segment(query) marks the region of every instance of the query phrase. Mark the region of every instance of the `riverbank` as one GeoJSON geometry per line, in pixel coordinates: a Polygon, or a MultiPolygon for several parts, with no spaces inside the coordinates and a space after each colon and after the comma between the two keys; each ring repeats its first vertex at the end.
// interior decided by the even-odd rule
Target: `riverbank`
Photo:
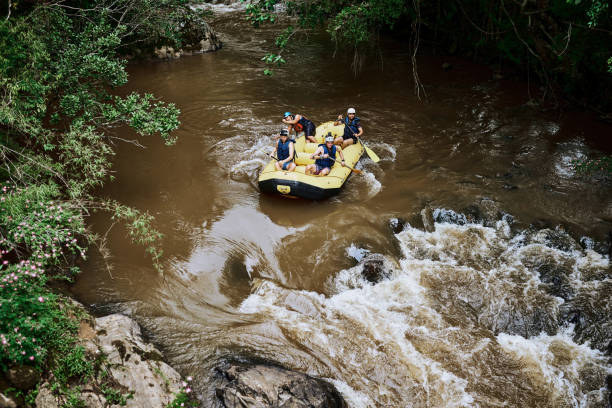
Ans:
{"type": "Polygon", "coordinates": [[[22,365],[13,366],[3,373],[0,390],[0,400],[3,408],[29,407],[45,408],[78,407],[99,408],[125,406],[130,407],[167,407],[192,406],[189,384],[172,368],[164,362],[162,354],[152,345],[143,341],[139,326],[126,316],[115,314],[95,319],[79,304],[67,298],[60,298],[61,311],[67,316],[73,329],[71,333],[57,333],[72,352],[65,360],[62,367],[57,366],[57,350],[50,350],[52,355],[47,366],[37,367],[22,365]]]}

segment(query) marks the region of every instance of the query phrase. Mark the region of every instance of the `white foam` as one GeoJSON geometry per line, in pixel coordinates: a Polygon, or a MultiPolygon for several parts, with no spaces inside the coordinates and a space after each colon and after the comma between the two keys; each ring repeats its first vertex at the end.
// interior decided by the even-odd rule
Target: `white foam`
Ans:
{"type": "Polygon", "coordinates": [[[353,244],[350,245],[350,246],[346,248],[346,254],[350,257],[354,259],[358,262],[360,262],[366,256],[370,253],[370,251],[364,248],[362,248],[358,247],[353,244]]]}
{"type": "MultiPolygon", "coordinates": [[[[313,356],[305,366],[302,359],[288,359],[292,368],[330,379],[352,407],[397,406],[421,406],[452,407],[501,405],[526,406],[534,403],[530,396],[551,395],[548,404],[582,406],[595,399],[607,397],[606,391],[593,391],[581,386],[586,370],[591,370],[597,376],[609,371],[599,352],[571,340],[571,328],[554,336],[543,334],[527,338],[514,334],[492,334],[498,331],[523,329],[514,325],[522,319],[530,319],[536,307],[537,319],[551,315],[554,325],[561,300],[542,291],[538,273],[530,269],[531,261],[543,257],[554,265],[566,265],[570,257],[577,257],[573,268],[607,268],[608,260],[591,251],[568,253],[545,245],[524,235],[510,238],[506,221],[491,228],[480,225],[437,224],[434,232],[429,233],[407,226],[397,235],[403,256],[390,278],[374,285],[363,278],[361,264],[341,271],[329,280],[329,296],[313,292],[288,289],[267,280],[241,304],[240,311],[274,323],[298,350],[307,350],[313,356]],[[491,388],[495,391],[490,395],[483,391],[491,388]]],[[[345,250],[356,257],[361,256],[360,249],[353,244],[345,250]]],[[[292,347],[283,342],[282,353],[291,354],[292,347]]]]}
{"type": "Polygon", "coordinates": [[[382,185],[376,178],[374,174],[370,172],[365,171],[362,173],[362,177],[365,181],[368,187],[368,193],[367,197],[370,199],[377,195],[382,189],[382,185]]]}
{"type": "Polygon", "coordinates": [[[228,4],[222,3],[215,4],[211,3],[192,4],[189,7],[194,10],[210,10],[215,12],[221,14],[232,12],[241,11],[245,9],[247,4],[246,2],[239,1],[228,4]]]}
{"type": "Polygon", "coordinates": [[[504,334],[497,335],[497,339],[502,348],[515,356],[524,366],[523,371],[536,383],[544,382],[549,386],[545,387],[552,392],[556,400],[566,402],[575,407],[587,407],[587,395],[580,387],[582,371],[592,369],[605,371],[609,374],[612,373],[612,368],[606,366],[606,359],[601,352],[591,349],[585,344],[576,344],[572,339],[573,327],[569,327],[553,336],[543,334],[527,339],[520,336],[504,334]]]}

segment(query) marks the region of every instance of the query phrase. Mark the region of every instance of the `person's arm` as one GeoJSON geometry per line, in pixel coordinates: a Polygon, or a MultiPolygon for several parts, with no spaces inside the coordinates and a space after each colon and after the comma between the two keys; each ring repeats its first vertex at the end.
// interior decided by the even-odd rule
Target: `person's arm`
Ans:
{"type": "Polygon", "coordinates": [[[286,124],[293,125],[297,123],[301,119],[301,115],[297,114],[296,114],[294,118],[295,119],[289,120],[291,119],[283,119],[282,122],[286,124]]]}
{"type": "Polygon", "coordinates": [[[335,126],[339,125],[342,120],[342,115],[338,115],[338,117],[334,122],[334,126],[335,126]]]}
{"type": "Polygon", "coordinates": [[[322,147],[318,147],[314,153],[309,157],[312,159],[314,159],[318,154],[322,153],[323,149],[322,147]]]}
{"type": "Polygon", "coordinates": [[[358,128],[359,132],[354,135],[359,138],[362,137],[363,133],[363,129],[360,124],[359,126],[358,124],[358,128]]]}
{"type": "Polygon", "coordinates": [[[289,145],[289,155],[285,161],[283,162],[286,162],[291,161],[294,157],[294,143],[290,142],[289,145]]]}
{"type": "Polygon", "coordinates": [[[338,147],[338,149],[337,150],[339,155],[341,159],[341,165],[343,168],[345,164],[345,160],[342,152],[342,149],[338,147]]]}

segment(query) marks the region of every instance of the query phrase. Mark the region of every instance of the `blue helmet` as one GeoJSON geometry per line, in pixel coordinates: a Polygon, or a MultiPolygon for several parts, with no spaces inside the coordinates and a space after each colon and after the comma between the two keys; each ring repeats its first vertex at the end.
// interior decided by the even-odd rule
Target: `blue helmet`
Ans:
{"type": "Polygon", "coordinates": [[[291,112],[285,112],[283,116],[284,118],[288,116],[292,115],[291,112]]]}

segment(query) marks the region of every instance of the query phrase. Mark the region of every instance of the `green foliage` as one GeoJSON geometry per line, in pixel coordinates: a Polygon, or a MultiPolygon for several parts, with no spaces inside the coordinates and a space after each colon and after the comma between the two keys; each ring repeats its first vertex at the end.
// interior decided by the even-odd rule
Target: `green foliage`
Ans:
{"type": "MultiPolygon", "coordinates": [[[[588,5],[586,12],[587,17],[588,15],[588,26],[593,27],[597,26],[599,22],[606,13],[609,7],[609,3],[607,1],[597,0],[587,0],[583,3],[588,5]]],[[[567,3],[577,6],[581,6],[582,0],[567,0],[567,3]]]]}
{"type": "Polygon", "coordinates": [[[0,217],[6,238],[0,239],[0,250],[5,254],[26,252],[30,260],[41,265],[59,265],[65,258],[66,254],[85,256],[85,247],[80,245],[75,234],[81,234],[85,232],[83,220],[79,210],[73,208],[69,202],[63,204],[52,200],[59,196],[59,191],[55,185],[46,185],[40,184],[21,189],[8,185],[2,185],[0,192],[0,217]]]}
{"type": "Polygon", "coordinates": [[[343,8],[334,15],[330,21],[327,29],[333,40],[349,47],[356,48],[372,41],[374,35],[384,28],[393,29],[395,23],[404,15],[408,12],[405,1],[400,0],[373,0],[368,2],[352,4],[343,8]]]}
{"type": "Polygon", "coordinates": [[[289,41],[289,40],[293,35],[295,32],[294,26],[289,25],[283,32],[277,36],[275,40],[275,44],[278,48],[283,49],[288,45],[289,41]]]}
{"type": "MultiPolygon", "coordinates": [[[[133,93],[125,97],[112,96],[109,91],[127,83],[126,61],[117,56],[117,51],[122,45],[122,39],[134,34],[129,23],[140,27],[131,10],[122,10],[127,13],[126,24],[119,24],[107,12],[114,3],[106,4],[104,0],[99,0],[89,8],[66,9],[57,4],[36,8],[30,14],[1,22],[0,43],[6,52],[0,59],[0,84],[5,92],[0,102],[0,125],[6,129],[6,140],[17,140],[28,147],[28,155],[34,162],[50,163],[46,169],[62,176],[61,184],[71,198],[83,198],[94,188],[99,186],[107,179],[115,140],[106,130],[121,125],[129,125],[141,136],[158,134],[170,145],[176,140],[169,134],[179,126],[178,109],[173,105],[157,101],[149,94],[143,96],[133,93]],[[49,126],[46,117],[55,125],[49,126]]],[[[24,163],[13,159],[16,168],[24,163]]]]}
{"type": "MultiPolygon", "coordinates": [[[[276,0],[259,0],[255,2],[249,2],[246,7],[245,12],[246,12],[248,21],[255,27],[259,27],[260,25],[268,22],[272,23],[276,22],[276,18],[274,12],[274,6],[280,1],[276,0]]],[[[247,0],[240,0],[245,1],[247,0]]]]}
{"type": "Polygon", "coordinates": [[[172,402],[167,405],[166,408],[176,408],[191,407],[195,407],[199,406],[197,402],[192,399],[184,390],[183,390],[176,394],[175,393],[175,397],[172,402]]]}
{"type": "Polygon", "coordinates": [[[66,401],[61,405],[61,408],[86,408],[86,402],[80,398],[80,390],[77,386],[76,388],[68,390],[66,397],[66,401]]]}
{"type": "Polygon", "coordinates": [[[74,342],[66,341],[62,341],[57,344],[55,349],[57,353],[54,363],[55,368],[53,371],[55,378],[61,385],[66,385],[71,378],[78,378],[83,383],[93,376],[93,363],[86,358],[84,350],[82,346],[75,346],[74,342]]]}
{"type": "MultiPolygon", "coordinates": [[[[179,20],[189,16],[183,0],[92,0],[85,2],[12,2],[11,15],[0,20],[0,153],[2,159],[0,169],[0,317],[0,369],[4,371],[11,365],[30,365],[52,373],[52,392],[64,395],[64,407],[83,407],[78,383],[92,378],[99,361],[90,361],[77,339],[79,310],[47,288],[48,280],[69,277],[79,269],[74,263],[85,257],[87,249],[95,237],[85,228],[84,219],[93,208],[111,211],[113,218],[126,222],[130,237],[145,246],[156,267],[161,268],[160,234],[152,228],[153,219],[149,214],[96,198],[92,192],[109,179],[114,146],[120,140],[110,129],[120,126],[130,126],[139,138],[157,134],[170,146],[176,140],[172,133],[180,125],[177,106],[159,101],[151,94],[117,96],[115,89],[127,83],[126,61],[119,56],[135,43],[154,44],[158,41],[177,44],[181,42],[179,20]]],[[[110,403],[124,404],[129,397],[107,386],[104,391],[110,403]]]]}
{"type": "Polygon", "coordinates": [[[199,405],[197,401],[193,398],[191,393],[192,391],[189,382],[193,381],[191,377],[187,377],[187,381],[182,383],[180,391],[176,393],[174,398],[172,402],[167,405],[166,408],[173,408],[194,407],[198,407],[199,405]]]}
{"type": "Polygon", "coordinates": [[[574,162],[574,167],[578,173],[586,175],[592,174],[598,172],[602,172],[612,176],[612,156],[604,156],[597,159],[586,159],[574,162]]]}
{"type": "Polygon", "coordinates": [[[108,404],[113,405],[118,404],[116,405],[125,406],[128,400],[133,398],[133,393],[122,394],[121,391],[115,389],[107,385],[102,384],[101,389],[108,404]]]}
{"type": "Polygon", "coordinates": [[[282,58],[280,54],[266,54],[262,59],[262,61],[266,62],[268,64],[276,64],[278,67],[287,62],[282,58]]]}
{"type": "Polygon", "coordinates": [[[124,222],[127,228],[128,234],[132,241],[144,246],[147,254],[151,257],[154,267],[161,273],[163,270],[160,260],[164,252],[159,248],[163,235],[158,231],[152,227],[154,218],[146,212],[142,212],[132,208],[113,201],[106,201],[105,208],[112,213],[112,219],[124,222]]]}
{"type": "Polygon", "coordinates": [[[58,311],[56,297],[48,293],[44,286],[45,278],[39,275],[42,273],[37,265],[29,262],[25,262],[17,265],[3,266],[0,272],[0,312],[2,316],[0,323],[0,368],[4,371],[12,364],[40,366],[44,362],[47,355],[48,346],[45,342],[49,333],[55,332],[55,325],[64,318],[58,311]]]}
{"type": "MultiPolygon", "coordinates": [[[[406,42],[408,47],[418,47],[418,37],[437,48],[442,47],[444,52],[483,57],[490,62],[504,67],[508,66],[538,78],[546,91],[542,97],[553,96],[552,101],[562,94],[580,103],[602,111],[612,107],[609,95],[612,91],[612,58],[610,54],[610,34],[612,30],[612,16],[608,0],[561,0],[546,2],[545,6],[540,2],[492,2],[488,0],[466,0],[444,3],[421,0],[410,2],[399,0],[334,1],[328,0],[291,0],[285,3],[284,11],[275,12],[272,0],[250,0],[246,13],[254,25],[281,21],[274,17],[282,12],[294,18],[289,26],[294,32],[283,32],[276,39],[276,46],[282,51],[268,53],[261,59],[268,65],[277,64],[275,58],[290,44],[294,33],[305,28],[325,27],[336,47],[354,51],[356,57],[377,44],[378,34],[384,31],[393,33],[406,42]]],[[[267,66],[264,73],[268,75],[273,72],[267,66]]]]}

